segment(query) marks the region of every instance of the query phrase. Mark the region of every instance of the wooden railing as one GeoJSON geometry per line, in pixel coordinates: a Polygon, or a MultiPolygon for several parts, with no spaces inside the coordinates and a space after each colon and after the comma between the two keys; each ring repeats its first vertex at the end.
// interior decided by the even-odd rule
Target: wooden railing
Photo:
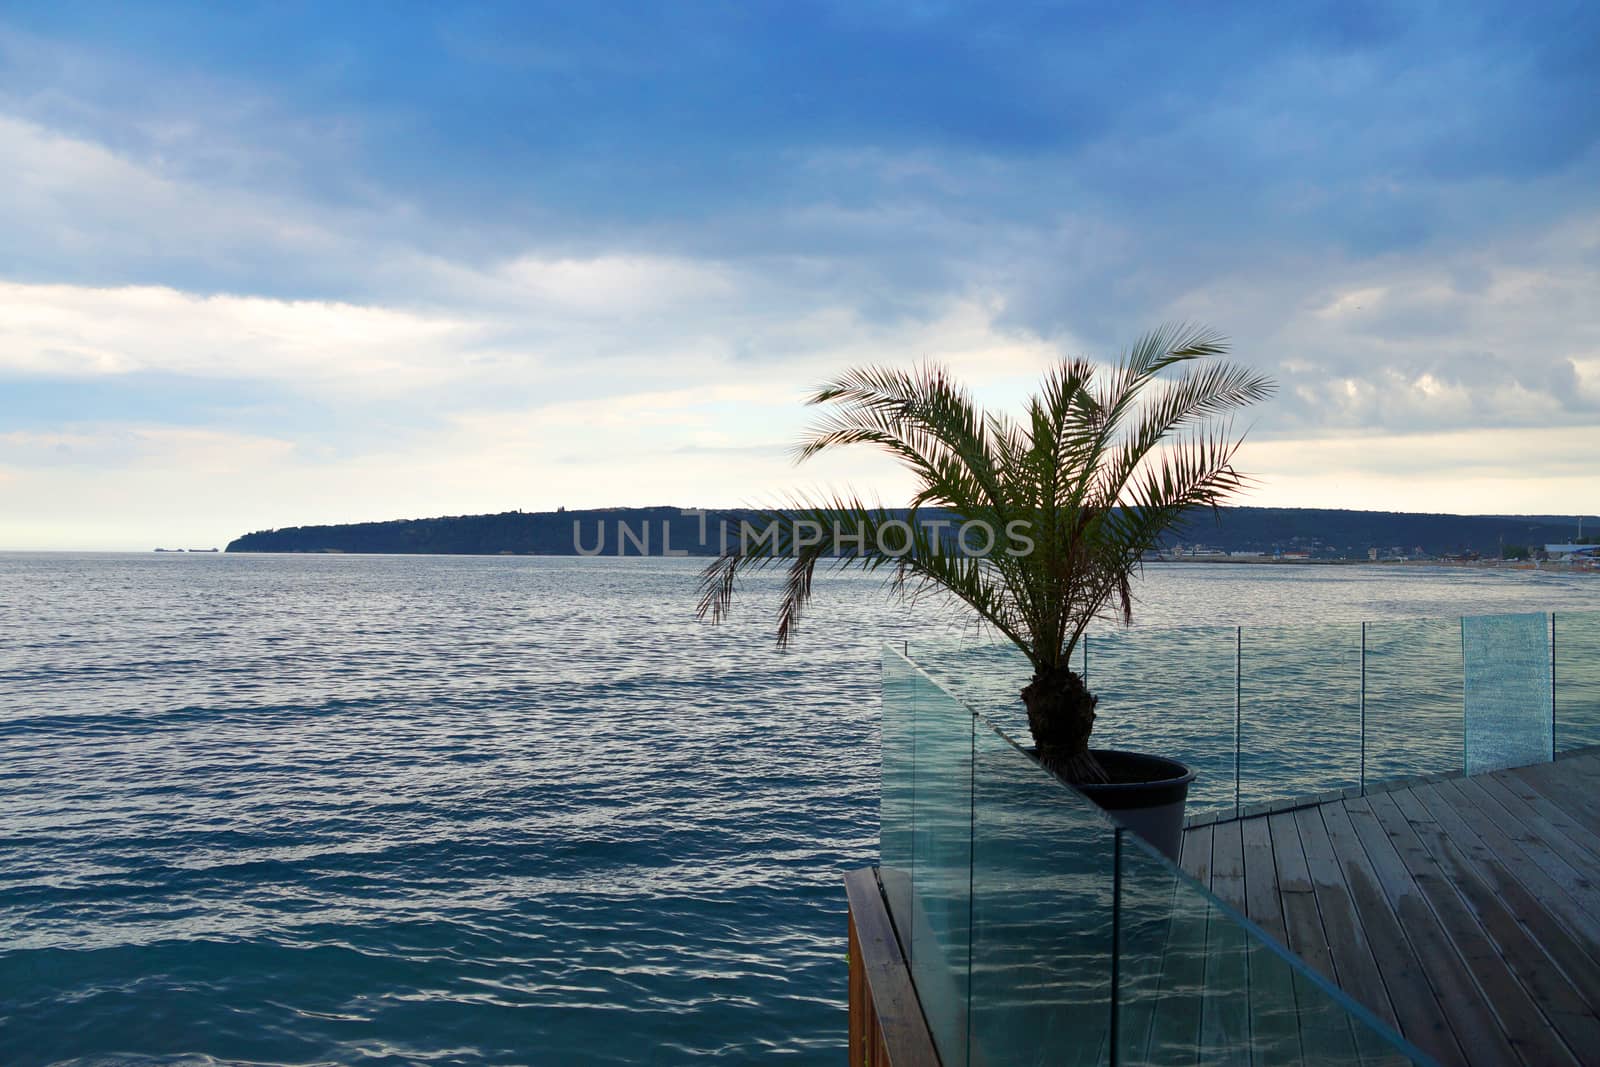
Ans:
{"type": "Polygon", "coordinates": [[[891,920],[876,868],[853,871],[844,877],[849,909],[849,1064],[853,1067],[940,1067],[940,1061],[913,985],[910,971],[891,920]]]}

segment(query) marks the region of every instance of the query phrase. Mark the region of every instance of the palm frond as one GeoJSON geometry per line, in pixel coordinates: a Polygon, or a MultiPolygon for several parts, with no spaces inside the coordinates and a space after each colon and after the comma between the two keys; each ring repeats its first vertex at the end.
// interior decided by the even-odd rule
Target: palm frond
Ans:
{"type": "Polygon", "coordinates": [[[753,546],[745,540],[707,566],[701,576],[698,614],[715,622],[727,616],[743,573],[788,564],[778,616],[778,644],[792,640],[812,599],[818,565],[890,570],[889,587],[905,597],[945,592],[1015,643],[1041,670],[1066,663],[1087,625],[1109,615],[1130,621],[1133,601],[1130,579],[1144,553],[1192,509],[1219,506],[1250,483],[1232,464],[1242,438],[1234,436],[1225,416],[1272,395],[1273,382],[1248,368],[1217,359],[1229,350],[1225,338],[1203,327],[1177,323],[1145,333],[1108,369],[1084,359],[1065,359],[1048,371],[1019,421],[981,410],[944,368],[929,363],[908,371],[877,365],[850,370],[815,390],[807,402],[826,409],[794,448],[797,462],[837,448],[865,444],[897,458],[918,481],[908,512],[894,513],[842,495],[792,499],[786,507],[755,513],[775,531],[753,546]],[[953,523],[985,525],[991,533],[1025,529],[1031,551],[977,553],[955,550],[923,524],[935,509],[953,523]],[[817,541],[797,535],[798,524],[842,530],[853,549],[841,553],[831,537],[817,541]],[[886,551],[882,535],[908,522],[912,531],[905,551],[886,551]]]}

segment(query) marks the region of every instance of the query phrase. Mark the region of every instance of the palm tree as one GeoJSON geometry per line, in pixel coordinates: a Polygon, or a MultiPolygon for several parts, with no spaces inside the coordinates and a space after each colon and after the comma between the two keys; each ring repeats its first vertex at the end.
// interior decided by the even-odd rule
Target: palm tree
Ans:
{"type": "Polygon", "coordinates": [[[1088,749],[1097,699],[1070,665],[1072,652],[1092,620],[1113,615],[1132,622],[1130,579],[1145,554],[1193,508],[1215,508],[1249,483],[1231,464],[1240,442],[1226,418],[1231,411],[1271,396],[1275,384],[1248,368],[1216,359],[1227,352],[1227,340],[1201,327],[1166,326],[1145,335],[1110,369],[1082,359],[1066,359],[1047,374],[1020,421],[980,410],[943,368],[931,364],[910,372],[875,366],[851,370],[809,397],[830,410],[796,445],[796,462],[838,447],[867,443],[891,454],[915,474],[920,484],[907,512],[896,514],[846,496],[797,500],[741,526],[740,542],[706,567],[701,577],[698,616],[718,622],[729,612],[740,573],[787,561],[788,577],[778,617],[777,643],[787,646],[811,597],[816,566],[826,559],[835,567],[892,568],[891,588],[904,595],[939,590],[963,602],[1028,656],[1034,676],[1021,692],[1040,761],[1071,783],[1105,782],[1108,777],[1088,749]]]}

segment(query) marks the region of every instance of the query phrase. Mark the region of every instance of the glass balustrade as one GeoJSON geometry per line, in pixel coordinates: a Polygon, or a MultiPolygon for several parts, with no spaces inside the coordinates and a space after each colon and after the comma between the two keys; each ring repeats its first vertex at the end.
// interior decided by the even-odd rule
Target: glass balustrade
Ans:
{"type": "Polygon", "coordinates": [[[1600,611],[1589,612],[1555,612],[1552,618],[1552,668],[1554,748],[1560,752],[1600,745],[1600,611]]]}
{"type": "MultiPolygon", "coordinates": [[[[1015,680],[991,686],[976,680],[982,670],[1017,665],[990,645],[965,651],[942,644],[928,652],[929,670],[894,647],[884,651],[882,879],[890,912],[942,1062],[954,1065],[1270,1062],[1336,1064],[1405,1063],[1420,1054],[1136,837],[1114,825],[1097,807],[1036,765],[1014,711],[998,724],[987,709],[1015,680]]],[[[1298,654],[1287,638],[1258,635],[1259,661],[1251,674],[1236,659],[1231,686],[1237,698],[1268,681],[1298,654]]],[[[1217,776],[1240,766],[1265,783],[1269,765],[1244,760],[1246,731],[1235,744],[1232,729],[1249,705],[1238,703],[1204,712],[1225,724],[1230,739],[1217,776]]],[[[1225,635],[1186,633],[1186,655],[1227,660],[1225,635]]],[[[1153,661],[1156,644],[1108,645],[1105,665],[1153,661]]],[[[1347,654],[1311,635],[1319,670],[1348,669],[1347,654]]],[[[1336,747],[1349,735],[1348,708],[1319,744],[1336,747]]],[[[1321,781],[1347,779],[1348,766],[1320,765],[1321,781]]],[[[1233,653],[1252,647],[1246,634],[1233,631],[1233,653]]]]}

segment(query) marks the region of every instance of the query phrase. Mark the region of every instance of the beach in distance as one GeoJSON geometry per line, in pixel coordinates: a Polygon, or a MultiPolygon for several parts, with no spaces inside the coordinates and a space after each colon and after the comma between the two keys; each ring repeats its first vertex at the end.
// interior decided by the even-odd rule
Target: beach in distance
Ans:
{"type": "Polygon", "coordinates": [[[1276,557],[1268,555],[1181,557],[1159,556],[1147,558],[1142,562],[1152,565],[1176,564],[1190,566],[1225,565],[1319,566],[1366,567],[1380,568],[1401,567],[1437,569],[1442,568],[1459,568],[1485,570],[1524,571],[1580,576],[1600,576],[1600,570],[1589,561],[1579,563],[1545,560],[1477,559],[1317,559],[1276,557]]]}
{"type": "MultiPolygon", "coordinates": [[[[883,642],[981,640],[957,614],[885,600],[880,576],[823,576],[813,612],[829,621],[779,653],[771,635],[780,574],[759,577],[730,623],[714,628],[694,620],[696,559],[148,554],[0,554],[0,733],[9,775],[0,810],[10,841],[0,908],[0,1024],[21,1064],[102,1062],[120,1052],[258,1063],[528,1062],[626,1063],[648,1046],[672,1061],[711,1056],[741,1062],[780,1053],[796,1063],[836,1063],[845,1034],[842,871],[874,863],[878,841],[878,666],[883,642]]],[[[1441,567],[1222,567],[1179,563],[1148,567],[1137,586],[1136,627],[1326,627],[1384,618],[1600,607],[1588,577],[1441,567]]],[[[1109,732],[1158,717],[1110,698],[1100,710],[1109,732]]],[[[991,688],[1006,703],[1026,678],[1003,677],[991,688]]]]}

